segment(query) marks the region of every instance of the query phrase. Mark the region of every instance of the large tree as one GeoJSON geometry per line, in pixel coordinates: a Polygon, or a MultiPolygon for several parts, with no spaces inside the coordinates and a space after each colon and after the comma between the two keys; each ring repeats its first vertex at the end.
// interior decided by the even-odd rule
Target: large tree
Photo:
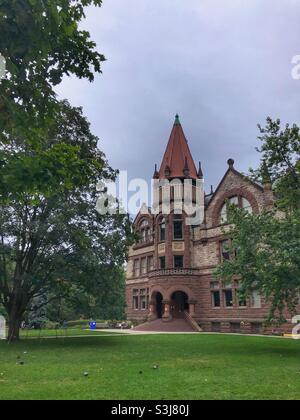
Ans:
{"type": "Polygon", "coordinates": [[[117,283],[109,280],[115,275],[119,277],[119,269],[123,266],[131,236],[131,224],[128,217],[121,214],[109,215],[100,215],[96,210],[96,184],[99,179],[114,179],[116,174],[107,164],[105,157],[97,147],[98,139],[90,133],[90,128],[80,109],[74,109],[66,101],[60,104],[60,118],[48,128],[48,137],[38,151],[16,142],[2,147],[0,156],[5,163],[2,168],[2,177],[10,177],[10,185],[18,184],[22,176],[31,176],[31,167],[36,187],[36,192],[11,188],[7,202],[0,207],[0,302],[6,309],[9,320],[9,340],[19,339],[19,329],[25,313],[33,302],[41,298],[42,304],[47,304],[45,297],[55,299],[70,296],[74,290],[89,294],[94,293],[97,299],[97,290],[107,289],[107,295],[117,283]],[[43,185],[49,181],[49,174],[54,177],[50,188],[41,192],[43,185]],[[19,173],[20,168],[24,169],[24,173],[19,173]],[[24,162],[20,167],[19,162],[24,162]]]}
{"type": "Polygon", "coordinates": [[[91,5],[101,6],[102,0],[0,0],[0,54],[6,59],[6,76],[0,80],[0,306],[4,306],[9,318],[9,339],[13,340],[19,337],[20,321],[33,301],[46,303],[46,298],[69,297],[75,289],[84,293],[95,292],[103,287],[113,287],[114,283],[107,280],[122,267],[126,256],[127,241],[131,234],[129,219],[121,214],[101,216],[96,212],[96,185],[99,180],[115,178],[115,174],[107,164],[104,156],[97,147],[98,139],[91,134],[89,125],[81,111],[57,100],[55,88],[62,80],[64,76],[73,75],[93,81],[95,72],[100,72],[104,56],[99,53],[88,32],[81,29],[80,24],[85,15],[84,8],[91,5]]]}
{"type": "Polygon", "coordinates": [[[259,125],[261,146],[258,150],[261,155],[261,164],[259,168],[250,172],[253,179],[264,184],[267,189],[273,189],[274,197],[274,205],[273,209],[268,208],[260,214],[251,215],[241,210],[232,207],[230,220],[232,227],[229,235],[232,239],[232,253],[235,257],[223,263],[216,272],[217,276],[229,281],[236,278],[241,280],[241,293],[248,294],[254,289],[259,290],[271,304],[270,319],[284,321],[286,307],[292,315],[299,301],[300,291],[300,128],[295,125],[282,127],[280,120],[274,121],[269,117],[265,129],[259,125]]]}

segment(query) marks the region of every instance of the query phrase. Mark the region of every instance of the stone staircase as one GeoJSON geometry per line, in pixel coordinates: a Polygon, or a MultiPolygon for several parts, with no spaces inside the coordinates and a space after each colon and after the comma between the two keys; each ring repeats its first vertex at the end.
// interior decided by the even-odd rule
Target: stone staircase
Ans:
{"type": "Polygon", "coordinates": [[[161,319],[157,319],[157,320],[140,325],[134,329],[134,331],[149,332],[187,332],[191,333],[192,332],[196,332],[194,326],[185,318],[179,319],[174,319],[170,321],[166,322],[161,319]]]}

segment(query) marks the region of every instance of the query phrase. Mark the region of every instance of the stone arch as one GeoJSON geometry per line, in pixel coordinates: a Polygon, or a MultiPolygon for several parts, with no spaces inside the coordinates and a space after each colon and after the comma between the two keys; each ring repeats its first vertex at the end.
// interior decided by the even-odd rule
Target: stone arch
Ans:
{"type": "Polygon", "coordinates": [[[252,207],[254,213],[258,214],[259,212],[259,207],[257,199],[255,197],[252,193],[247,190],[243,188],[236,188],[228,191],[222,194],[218,199],[215,205],[214,204],[213,217],[212,215],[213,226],[219,226],[220,224],[220,214],[223,206],[226,200],[232,198],[230,197],[238,196],[246,198],[250,203],[252,207]]]}
{"type": "Polygon", "coordinates": [[[163,297],[164,301],[167,297],[167,295],[166,290],[159,286],[154,286],[153,289],[150,289],[150,300],[152,300],[152,299],[156,293],[160,293],[163,297]]]}
{"type": "Polygon", "coordinates": [[[152,291],[151,295],[150,306],[150,320],[154,320],[158,318],[160,319],[163,318],[164,312],[164,291],[160,288],[156,288],[152,291]]]}
{"type": "Polygon", "coordinates": [[[194,294],[189,287],[181,285],[176,285],[178,286],[173,286],[167,290],[167,297],[170,301],[174,292],[185,292],[188,297],[189,301],[194,300],[196,300],[194,294]]]}

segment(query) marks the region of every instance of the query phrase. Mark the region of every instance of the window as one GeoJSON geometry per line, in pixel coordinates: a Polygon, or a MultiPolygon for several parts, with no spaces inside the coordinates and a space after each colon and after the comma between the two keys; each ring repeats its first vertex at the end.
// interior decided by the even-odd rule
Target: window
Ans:
{"type": "Polygon", "coordinates": [[[176,269],[180,269],[184,267],[184,257],[182,256],[174,256],[174,268],[176,269]]]}
{"type": "Polygon", "coordinates": [[[221,216],[220,214],[221,223],[226,223],[228,220],[228,211],[230,206],[234,205],[239,206],[239,200],[238,196],[234,196],[234,197],[229,198],[223,206],[221,210],[221,216]]]}
{"type": "Polygon", "coordinates": [[[147,308],[147,296],[146,289],[141,289],[140,292],[140,309],[142,310],[146,310],[147,308]]]}
{"type": "Polygon", "coordinates": [[[227,204],[224,204],[221,210],[220,216],[220,220],[222,224],[227,222],[227,204]]]}
{"type": "Polygon", "coordinates": [[[152,239],[151,231],[149,223],[149,221],[144,219],[140,224],[140,228],[139,230],[141,238],[141,243],[147,243],[151,241],[152,239]]]}
{"type": "Polygon", "coordinates": [[[148,268],[148,272],[150,272],[154,270],[154,260],[153,256],[149,257],[148,256],[147,266],[148,264],[147,270],[148,268]]]}
{"type": "Polygon", "coordinates": [[[231,333],[240,334],[241,332],[241,324],[236,322],[232,322],[234,323],[230,323],[230,329],[231,333]]]}
{"type": "Polygon", "coordinates": [[[231,245],[229,240],[223,240],[225,241],[221,241],[220,245],[221,249],[221,257],[222,261],[226,260],[230,260],[232,256],[231,253],[230,249],[230,245],[231,245]]]}
{"type": "Polygon", "coordinates": [[[237,289],[237,296],[238,306],[241,308],[246,308],[247,306],[247,300],[245,294],[239,289],[237,289]]]}
{"type": "Polygon", "coordinates": [[[221,323],[219,322],[213,322],[212,325],[212,332],[219,333],[221,332],[221,323]]]}
{"type": "Polygon", "coordinates": [[[140,273],[140,262],[138,259],[134,261],[134,277],[139,277],[140,273]]]}
{"type": "Polygon", "coordinates": [[[147,274],[147,258],[142,258],[141,261],[141,274],[143,275],[147,274]]]}
{"type": "Polygon", "coordinates": [[[220,308],[221,306],[221,300],[220,283],[218,282],[213,282],[211,283],[211,287],[212,293],[211,291],[212,297],[212,304],[213,308],[220,308]]]}
{"type": "Polygon", "coordinates": [[[134,310],[138,310],[139,308],[139,291],[138,289],[134,289],[133,292],[133,308],[134,310]]]}
{"type": "Polygon", "coordinates": [[[213,291],[212,294],[212,304],[213,308],[220,308],[221,306],[221,298],[220,291],[213,291]]]}
{"type": "Polygon", "coordinates": [[[261,323],[251,323],[251,332],[252,334],[261,335],[263,331],[263,324],[261,323]]]}
{"type": "Polygon", "coordinates": [[[256,290],[252,292],[251,300],[252,306],[255,309],[260,309],[262,306],[261,297],[260,293],[256,290]]]}
{"type": "Polygon", "coordinates": [[[233,290],[231,289],[227,289],[227,291],[226,289],[224,293],[225,295],[225,305],[228,309],[229,308],[233,307],[233,290]]]}
{"type": "Polygon", "coordinates": [[[166,239],[166,222],[164,218],[163,218],[160,223],[159,228],[159,237],[160,241],[165,241],[166,239]]]}
{"type": "Polygon", "coordinates": [[[148,309],[149,305],[149,289],[134,289],[133,292],[133,309],[136,310],[144,310],[148,309]]]}
{"type": "Polygon", "coordinates": [[[166,268],[166,258],[164,257],[160,257],[160,269],[162,269],[162,270],[166,268]]]}
{"type": "Polygon", "coordinates": [[[182,240],[183,238],[183,226],[182,217],[177,215],[177,216],[174,217],[173,226],[173,234],[174,240],[182,240]]]}
{"type": "Polygon", "coordinates": [[[249,213],[249,214],[253,213],[253,209],[251,204],[250,203],[246,198],[239,196],[235,196],[230,198],[224,203],[224,204],[221,209],[220,214],[220,222],[223,224],[227,222],[228,220],[228,215],[229,207],[233,205],[243,209],[249,213]]]}
{"type": "Polygon", "coordinates": [[[250,214],[254,213],[253,212],[253,211],[252,207],[250,203],[247,199],[243,197],[242,200],[242,208],[250,214]]]}

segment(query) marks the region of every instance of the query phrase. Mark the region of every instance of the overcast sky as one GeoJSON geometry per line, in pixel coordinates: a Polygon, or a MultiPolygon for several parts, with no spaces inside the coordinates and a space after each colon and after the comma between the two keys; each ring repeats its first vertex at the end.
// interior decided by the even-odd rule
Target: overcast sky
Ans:
{"type": "Polygon", "coordinates": [[[129,171],[131,177],[151,179],[155,163],[160,164],[174,120],[175,114],[179,114],[195,160],[203,162],[207,192],[212,184],[217,185],[227,168],[227,158],[235,158],[237,169],[244,171],[257,164],[257,123],[264,123],[266,116],[279,117],[285,122],[300,123],[300,81],[292,78],[292,57],[300,54],[300,0],[104,0],[102,8],[89,7],[83,27],[89,30],[101,53],[105,54],[107,61],[103,66],[103,75],[97,75],[93,84],[80,80],[66,79],[59,90],[61,96],[69,99],[73,105],[81,105],[92,124],[92,130],[101,140],[100,147],[106,154],[113,168],[129,171]]]}

